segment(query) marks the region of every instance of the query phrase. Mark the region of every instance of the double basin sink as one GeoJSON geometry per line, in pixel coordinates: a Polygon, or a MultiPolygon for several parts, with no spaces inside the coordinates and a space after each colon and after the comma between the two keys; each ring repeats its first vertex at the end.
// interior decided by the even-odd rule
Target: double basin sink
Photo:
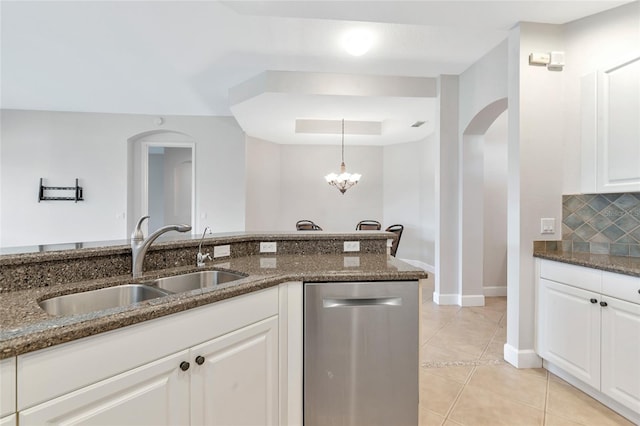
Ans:
{"type": "Polygon", "coordinates": [[[214,287],[218,285],[238,280],[247,276],[225,271],[200,271],[186,274],[161,278],[142,284],[128,284],[65,295],[43,300],[39,302],[40,307],[50,315],[61,316],[93,312],[111,308],[126,306],[152,299],[194,290],[214,287]]]}

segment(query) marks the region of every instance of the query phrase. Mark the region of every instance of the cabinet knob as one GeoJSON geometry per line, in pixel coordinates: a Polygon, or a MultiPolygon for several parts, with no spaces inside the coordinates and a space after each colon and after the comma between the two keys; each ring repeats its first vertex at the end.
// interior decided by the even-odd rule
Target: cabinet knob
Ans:
{"type": "Polygon", "coordinates": [[[198,365],[202,365],[204,363],[205,359],[203,356],[197,356],[195,360],[195,361],[198,365]]]}
{"type": "Polygon", "coordinates": [[[601,301],[600,304],[600,306],[604,307],[608,306],[607,302],[601,301]]]}
{"type": "Polygon", "coordinates": [[[180,363],[180,366],[179,366],[182,371],[186,371],[188,370],[190,366],[189,362],[184,361],[180,363]]]}
{"type": "Polygon", "coordinates": [[[590,301],[593,305],[594,304],[598,302],[597,299],[593,298],[591,298],[590,301]]]}

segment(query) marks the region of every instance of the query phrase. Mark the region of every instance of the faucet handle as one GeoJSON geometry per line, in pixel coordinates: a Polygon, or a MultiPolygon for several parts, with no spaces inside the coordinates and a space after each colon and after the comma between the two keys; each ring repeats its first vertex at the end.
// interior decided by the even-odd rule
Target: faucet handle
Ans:
{"type": "Polygon", "coordinates": [[[131,239],[135,241],[140,241],[144,240],[144,235],[141,228],[143,221],[149,218],[151,216],[147,215],[144,215],[146,216],[141,217],[137,223],[135,229],[131,235],[131,239]]]}
{"type": "Polygon", "coordinates": [[[205,260],[207,259],[212,260],[212,259],[209,253],[207,253],[203,254],[202,252],[198,252],[197,255],[197,267],[204,267],[205,265],[205,260]]]}

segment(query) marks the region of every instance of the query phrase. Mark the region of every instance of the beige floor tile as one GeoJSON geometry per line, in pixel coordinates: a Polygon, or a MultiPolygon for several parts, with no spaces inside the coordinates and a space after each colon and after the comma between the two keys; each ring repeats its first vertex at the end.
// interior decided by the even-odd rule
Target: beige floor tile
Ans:
{"type": "Polygon", "coordinates": [[[453,380],[461,384],[466,384],[472,373],[475,367],[473,366],[446,366],[448,367],[430,368],[427,369],[429,373],[442,377],[453,380]]]}
{"type": "Polygon", "coordinates": [[[547,370],[543,368],[521,368],[523,369],[518,369],[518,371],[524,374],[529,374],[546,380],[549,374],[547,370]]]}
{"type": "Polygon", "coordinates": [[[579,423],[563,418],[559,416],[547,413],[545,415],[545,421],[544,425],[547,426],[584,426],[579,423]]]}
{"type": "Polygon", "coordinates": [[[469,308],[463,308],[458,314],[459,318],[463,316],[469,318],[473,321],[479,320],[488,321],[497,325],[505,314],[504,312],[488,309],[481,307],[471,307],[469,308]]]}
{"type": "Polygon", "coordinates": [[[485,304],[484,308],[499,311],[506,313],[507,309],[507,297],[502,296],[498,297],[485,297],[485,304]]]}
{"type": "Polygon", "coordinates": [[[447,419],[444,424],[443,426],[464,426],[459,423],[452,421],[454,420],[447,419]]]}
{"type": "Polygon", "coordinates": [[[439,426],[443,424],[446,418],[430,410],[425,409],[421,410],[419,418],[419,426],[439,426]]]}
{"type": "Polygon", "coordinates": [[[504,346],[505,342],[500,339],[492,339],[488,346],[486,348],[484,352],[481,356],[481,359],[485,360],[498,359],[502,360],[504,357],[504,346]]]}
{"type": "Polygon", "coordinates": [[[438,376],[430,373],[429,370],[423,370],[420,380],[420,400],[421,408],[432,411],[442,416],[446,416],[451,407],[455,401],[463,385],[453,380],[438,376]]]}
{"type": "Polygon", "coordinates": [[[549,380],[549,385],[547,407],[546,411],[550,414],[559,416],[580,423],[587,425],[597,425],[601,426],[612,425],[633,425],[628,421],[613,411],[571,385],[563,383],[557,380],[549,380]]]}
{"type": "Polygon", "coordinates": [[[465,359],[478,360],[488,346],[489,340],[483,341],[476,336],[467,333],[459,334],[454,334],[446,327],[445,327],[439,331],[429,340],[428,345],[431,345],[442,348],[446,348],[447,350],[464,354],[469,354],[472,358],[462,358],[465,359]]]}
{"type": "Polygon", "coordinates": [[[449,346],[441,347],[434,343],[432,339],[423,346],[421,353],[422,358],[420,362],[441,362],[464,361],[473,361],[478,359],[478,353],[469,353],[454,347],[449,346]]]}
{"type": "Polygon", "coordinates": [[[491,391],[485,386],[476,386],[469,383],[464,389],[448,418],[465,426],[516,426],[542,426],[544,417],[544,411],[504,397],[491,391]]]}
{"type": "Polygon", "coordinates": [[[483,388],[488,389],[506,399],[517,401],[544,411],[545,405],[547,383],[546,378],[540,378],[533,375],[524,373],[510,365],[506,364],[501,365],[478,366],[475,370],[468,384],[474,385],[478,388],[483,388]]]}

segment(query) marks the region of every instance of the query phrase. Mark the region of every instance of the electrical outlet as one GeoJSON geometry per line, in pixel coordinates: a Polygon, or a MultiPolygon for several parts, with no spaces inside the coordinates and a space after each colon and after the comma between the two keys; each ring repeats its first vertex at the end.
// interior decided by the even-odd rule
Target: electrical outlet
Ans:
{"type": "Polygon", "coordinates": [[[554,234],[555,232],[555,218],[541,218],[541,228],[540,233],[543,234],[554,234]]]}
{"type": "Polygon", "coordinates": [[[360,242],[358,241],[345,241],[344,244],[343,251],[346,252],[356,252],[360,251],[360,242]]]}
{"type": "Polygon", "coordinates": [[[230,245],[222,245],[220,246],[214,246],[214,252],[213,257],[216,258],[222,257],[226,257],[230,256],[230,245]]]}
{"type": "Polygon", "coordinates": [[[260,252],[263,253],[276,253],[277,251],[277,243],[275,242],[260,242],[260,252]]]}

